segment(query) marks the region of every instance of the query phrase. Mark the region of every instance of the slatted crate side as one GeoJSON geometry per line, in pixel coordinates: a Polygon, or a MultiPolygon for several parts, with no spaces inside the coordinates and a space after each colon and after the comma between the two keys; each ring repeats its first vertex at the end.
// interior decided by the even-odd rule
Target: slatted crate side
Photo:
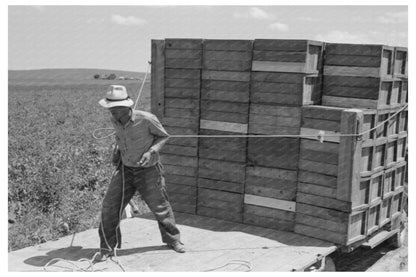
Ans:
{"type": "Polygon", "coordinates": [[[376,125],[376,115],[377,111],[375,110],[370,110],[366,109],[368,110],[363,110],[363,119],[362,132],[364,133],[362,137],[363,141],[374,140],[375,136],[375,130],[373,130],[376,125]]]}
{"type": "Polygon", "coordinates": [[[251,85],[251,103],[269,103],[293,105],[304,105],[317,104],[320,100],[321,96],[320,92],[321,82],[321,77],[306,76],[303,74],[293,74],[296,75],[303,75],[303,83],[297,82],[290,83],[286,81],[280,82],[275,82],[257,81],[256,78],[252,78],[251,85]]]}
{"type": "Polygon", "coordinates": [[[205,89],[201,89],[201,99],[208,100],[228,101],[232,102],[245,103],[249,103],[249,91],[227,91],[223,90],[205,89]]]}
{"type": "Polygon", "coordinates": [[[165,92],[164,88],[165,80],[165,58],[164,54],[165,46],[165,40],[151,40],[151,58],[152,62],[151,67],[151,112],[157,116],[158,118],[162,118],[164,115],[164,102],[165,92]]]}
{"type": "Polygon", "coordinates": [[[386,156],[385,167],[388,168],[392,166],[397,163],[398,144],[398,139],[396,138],[389,138],[386,145],[386,156]]]}
{"type": "Polygon", "coordinates": [[[399,85],[398,102],[400,105],[404,105],[408,103],[408,81],[406,80],[401,80],[400,82],[399,80],[399,85]]]}
{"type": "Polygon", "coordinates": [[[344,245],[351,245],[366,238],[368,225],[367,223],[368,221],[368,209],[365,209],[365,210],[354,212],[349,216],[348,226],[347,241],[344,245]]]}
{"type": "Polygon", "coordinates": [[[407,163],[408,162],[404,161],[399,163],[396,165],[395,175],[396,175],[394,186],[394,190],[396,191],[399,191],[404,188],[405,182],[405,178],[407,167],[407,163]]]}
{"type": "Polygon", "coordinates": [[[326,58],[324,64],[324,75],[351,76],[382,77],[393,77],[393,64],[394,48],[392,47],[381,45],[370,45],[344,44],[330,43],[325,46],[326,58]]]}
{"type": "Polygon", "coordinates": [[[296,138],[268,138],[263,137],[259,138],[248,138],[247,162],[251,165],[269,167],[286,169],[293,170],[297,170],[299,165],[299,150],[300,140],[296,138]]]}
{"type": "Polygon", "coordinates": [[[269,228],[285,231],[293,231],[295,222],[294,220],[295,214],[294,212],[280,210],[248,204],[244,204],[243,223],[247,224],[269,228]]]}
{"type": "Polygon", "coordinates": [[[324,106],[319,106],[314,105],[310,106],[306,106],[302,107],[302,115],[301,136],[310,136],[311,139],[313,139],[319,135],[319,133],[325,130],[325,137],[325,141],[339,142],[338,132],[333,131],[334,127],[338,126],[341,119],[343,108],[324,106]],[[307,125],[305,127],[305,120],[307,125]]]}
{"type": "Polygon", "coordinates": [[[383,193],[384,176],[384,172],[379,172],[374,174],[371,177],[370,189],[369,194],[369,202],[370,206],[378,205],[381,201],[383,193]]]}
{"type": "Polygon", "coordinates": [[[213,120],[239,123],[246,124],[248,123],[248,119],[249,103],[237,103],[225,101],[205,100],[201,100],[201,119],[213,120]]]}
{"type": "Polygon", "coordinates": [[[407,78],[408,74],[408,48],[406,47],[395,47],[394,52],[394,69],[393,73],[395,77],[406,78],[407,78]]]}
{"type": "Polygon", "coordinates": [[[160,158],[162,163],[162,164],[167,165],[181,165],[181,166],[197,168],[198,166],[198,158],[196,157],[192,157],[179,155],[169,154],[162,154],[160,158]]]}
{"type": "Polygon", "coordinates": [[[347,235],[345,231],[348,227],[349,218],[349,214],[347,213],[330,209],[302,203],[297,203],[296,208],[296,215],[294,232],[305,235],[321,239],[342,245],[346,243],[347,239],[347,235]],[[334,231],[334,224],[338,227],[334,231]]]}
{"type": "Polygon", "coordinates": [[[380,219],[381,207],[381,203],[377,203],[379,204],[373,206],[369,208],[368,217],[368,223],[367,232],[367,236],[369,236],[379,229],[380,227],[380,219]]]}
{"type": "Polygon", "coordinates": [[[374,150],[372,164],[372,172],[377,172],[382,170],[385,169],[386,165],[387,147],[387,138],[383,138],[376,141],[374,146],[374,150]]]}
{"type": "Polygon", "coordinates": [[[192,156],[197,156],[197,149],[198,143],[197,139],[193,138],[170,138],[163,147],[160,152],[162,153],[171,154],[176,154],[180,153],[181,155],[194,157],[192,156]]]}
{"type": "Polygon", "coordinates": [[[196,214],[196,205],[184,203],[178,202],[172,202],[171,205],[174,212],[178,212],[192,214],[196,214]]]}
{"type": "Polygon", "coordinates": [[[406,108],[406,109],[400,112],[399,129],[399,136],[402,136],[407,134],[408,128],[408,108],[406,108]]]}
{"type": "Polygon", "coordinates": [[[196,118],[191,118],[171,117],[164,117],[160,119],[160,121],[163,126],[176,127],[188,128],[198,130],[199,126],[199,120],[196,118]]]}
{"type": "Polygon", "coordinates": [[[397,161],[400,162],[405,160],[406,156],[406,151],[408,142],[408,138],[407,136],[403,136],[398,139],[397,146],[397,161]]]}
{"type": "Polygon", "coordinates": [[[216,190],[239,193],[244,193],[244,184],[242,183],[237,183],[218,180],[214,180],[205,178],[198,178],[198,187],[216,190]]]}
{"type": "Polygon", "coordinates": [[[237,123],[220,121],[209,120],[201,119],[200,122],[200,129],[212,130],[219,131],[230,132],[236,134],[234,133],[247,134],[248,130],[248,124],[237,123]]]}
{"type": "Polygon", "coordinates": [[[382,198],[385,199],[391,197],[391,195],[393,195],[395,189],[396,171],[396,167],[393,167],[384,171],[384,176],[383,193],[382,198]]]}
{"type": "Polygon", "coordinates": [[[165,39],[165,68],[182,69],[201,69],[202,65],[202,39],[171,39],[167,38],[169,39],[165,39]]]}
{"type": "Polygon", "coordinates": [[[304,73],[318,73],[321,68],[322,59],[323,43],[321,42],[301,40],[270,40],[260,39],[254,41],[253,52],[253,63],[252,70],[255,71],[283,72],[304,73]]]}
{"type": "Polygon", "coordinates": [[[208,159],[204,158],[199,158],[199,162],[198,175],[201,178],[230,182],[239,183],[244,183],[245,179],[245,174],[244,176],[245,168],[245,163],[241,163],[208,159]]]}
{"type": "Polygon", "coordinates": [[[199,186],[198,193],[197,214],[212,217],[218,218],[231,221],[242,222],[243,200],[243,194],[235,193],[224,191],[208,189],[200,187],[199,186]]]}
{"type": "Polygon", "coordinates": [[[165,171],[165,179],[167,184],[172,185],[179,185],[183,187],[187,187],[189,188],[190,186],[195,187],[197,186],[197,179],[194,177],[180,175],[167,173],[165,171]]]}
{"type": "Polygon", "coordinates": [[[202,206],[197,206],[197,214],[203,216],[221,219],[223,220],[241,223],[243,222],[243,213],[238,213],[225,210],[221,209],[213,208],[202,206]]]}
{"type": "Polygon", "coordinates": [[[392,212],[392,201],[393,197],[391,196],[389,197],[387,197],[382,201],[380,211],[380,225],[381,227],[385,225],[390,222],[390,220],[392,212]]]}
{"type": "Polygon", "coordinates": [[[203,70],[202,73],[202,80],[207,80],[228,81],[249,82],[250,80],[251,72],[230,71],[212,70],[203,70]]]}

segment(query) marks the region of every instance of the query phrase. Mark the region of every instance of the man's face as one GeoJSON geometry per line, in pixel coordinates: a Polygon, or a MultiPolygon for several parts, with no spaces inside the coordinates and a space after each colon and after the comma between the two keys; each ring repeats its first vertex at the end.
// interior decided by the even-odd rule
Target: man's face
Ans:
{"type": "Polygon", "coordinates": [[[120,120],[122,118],[129,116],[130,108],[128,107],[116,106],[118,107],[113,107],[109,109],[112,115],[116,120],[120,120]]]}

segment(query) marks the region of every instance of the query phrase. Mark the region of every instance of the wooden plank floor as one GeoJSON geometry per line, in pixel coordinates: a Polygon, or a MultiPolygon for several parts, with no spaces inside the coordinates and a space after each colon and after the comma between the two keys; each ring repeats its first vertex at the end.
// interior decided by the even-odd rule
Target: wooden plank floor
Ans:
{"type": "MultiPolygon", "coordinates": [[[[318,254],[325,255],[332,253],[336,248],[330,243],[293,233],[229,222],[207,217],[176,213],[176,219],[182,235],[182,240],[188,250],[186,254],[179,254],[168,248],[162,243],[156,222],[150,214],[137,218],[131,218],[123,220],[121,226],[123,241],[122,249],[117,252],[117,259],[126,271],[248,271],[250,267],[252,271],[289,271],[302,268],[314,262],[318,254]]],[[[39,245],[18,250],[8,253],[8,259],[9,271],[44,271],[44,266],[54,258],[62,258],[66,261],[59,261],[48,267],[48,271],[66,271],[77,270],[77,266],[86,269],[89,263],[77,261],[82,258],[91,259],[98,250],[99,241],[97,228],[83,232],[39,245]]],[[[121,267],[111,260],[94,264],[93,271],[122,271],[121,267]]]]}

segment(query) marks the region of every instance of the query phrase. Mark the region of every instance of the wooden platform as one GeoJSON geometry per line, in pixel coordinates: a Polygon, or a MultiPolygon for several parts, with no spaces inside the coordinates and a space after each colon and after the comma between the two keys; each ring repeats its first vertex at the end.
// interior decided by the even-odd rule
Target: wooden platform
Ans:
{"type": "MultiPolygon", "coordinates": [[[[157,225],[152,215],[148,214],[138,218],[131,218],[123,220],[121,226],[123,237],[123,246],[116,254],[125,271],[248,271],[248,267],[241,264],[241,260],[250,263],[251,271],[285,271],[302,270],[315,262],[319,254],[325,256],[336,250],[335,245],[320,240],[288,232],[228,222],[212,218],[176,213],[177,224],[182,234],[182,240],[189,252],[180,255],[162,244],[157,225]],[[240,264],[233,264],[234,260],[240,260],[240,264]]],[[[88,262],[76,262],[82,258],[91,259],[98,250],[99,241],[97,228],[83,232],[39,245],[14,251],[8,254],[8,271],[44,271],[44,266],[54,258],[60,258],[70,261],[83,268],[88,268],[88,262]]],[[[112,260],[95,264],[93,270],[98,271],[121,271],[120,267],[112,260]]],[[[75,266],[63,261],[59,261],[52,266],[47,268],[51,271],[71,271],[75,266]]]]}

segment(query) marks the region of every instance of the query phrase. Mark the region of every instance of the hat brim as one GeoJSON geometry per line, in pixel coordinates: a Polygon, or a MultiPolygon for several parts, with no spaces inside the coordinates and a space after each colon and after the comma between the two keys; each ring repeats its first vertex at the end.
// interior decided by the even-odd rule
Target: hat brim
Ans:
{"type": "Polygon", "coordinates": [[[105,98],[99,101],[99,103],[102,107],[107,108],[117,107],[118,106],[129,107],[133,106],[134,103],[132,99],[123,100],[119,101],[109,101],[105,98]]]}

